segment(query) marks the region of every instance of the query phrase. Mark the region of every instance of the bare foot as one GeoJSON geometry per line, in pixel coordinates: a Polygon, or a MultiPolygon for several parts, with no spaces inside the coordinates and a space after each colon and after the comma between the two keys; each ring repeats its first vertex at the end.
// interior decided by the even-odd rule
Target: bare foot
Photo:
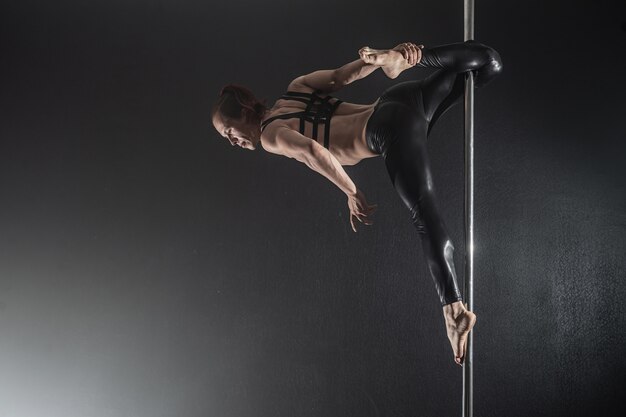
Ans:
{"type": "Polygon", "coordinates": [[[421,49],[418,47],[414,47],[410,50],[404,50],[408,58],[406,58],[400,50],[393,49],[387,50],[378,50],[370,48],[366,46],[359,50],[359,54],[362,60],[366,63],[382,67],[383,71],[389,78],[394,79],[396,78],[405,70],[412,67],[421,60],[421,49]]]}
{"type": "Polygon", "coordinates": [[[461,366],[465,359],[467,344],[467,339],[469,334],[476,322],[476,315],[470,311],[465,309],[461,301],[444,306],[444,313],[446,324],[447,335],[450,341],[454,354],[455,362],[461,366]]]}

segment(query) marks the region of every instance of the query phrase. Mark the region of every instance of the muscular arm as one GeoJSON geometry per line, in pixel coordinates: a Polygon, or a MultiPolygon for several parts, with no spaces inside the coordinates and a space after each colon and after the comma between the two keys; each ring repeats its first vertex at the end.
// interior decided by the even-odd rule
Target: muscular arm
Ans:
{"type": "Polygon", "coordinates": [[[357,80],[364,78],[380,67],[379,65],[367,64],[363,60],[359,59],[332,70],[319,70],[306,75],[301,76],[292,81],[290,86],[300,84],[320,92],[327,93],[331,93],[339,90],[345,86],[357,80]]]}
{"type": "Polygon", "coordinates": [[[357,192],[357,187],[334,156],[325,148],[315,141],[308,138],[293,130],[286,128],[278,128],[273,138],[263,140],[263,147],[269,152],[289,157],[297,160],[303,163],[311,169],[321,174],[333,183],[349,197],[355,196],[357,192]]]}
{"type": "Polygon", "coordinates": [[[290,83],[289,88],[303,86],[324,93],[332,93],[355,81],[363,78],[369,75],[378,68],[382,66],[386,75],[392,79],[396,78],[402,71],[415,65],[421,60],[423,45],[416,46],[412,43],[403,43],[390,50],[376,50],[365,46],[359,50],[360,59],[351,62],[333,70],[320,70],[297,78],[290,83]]]}

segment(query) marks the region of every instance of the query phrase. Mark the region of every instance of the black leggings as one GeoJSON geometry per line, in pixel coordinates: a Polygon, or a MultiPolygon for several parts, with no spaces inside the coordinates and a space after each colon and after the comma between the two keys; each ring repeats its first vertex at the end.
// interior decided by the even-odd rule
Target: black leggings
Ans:
{"type": "Polygon", "coordinates": [[[411,213],[413,222],[421,238],[427,261],[442,305],[462,300],[457,284],[453,256],[454,247],[438,210],[435,192],[427,150],[427,137],[438,118],[463,97],[465,72],[472,70],[475,74],[475,87],[484,86],[501,71],[502,65],[499,55],[494,49],[474,41],[458,43],[423,49],[421,62],[416,66],[441,68],[424,79],[399,83],[386,90],[382,95],[366,126],[366,136],[368,147],[375,153],[382,154],[393,185],[411,213]]]}

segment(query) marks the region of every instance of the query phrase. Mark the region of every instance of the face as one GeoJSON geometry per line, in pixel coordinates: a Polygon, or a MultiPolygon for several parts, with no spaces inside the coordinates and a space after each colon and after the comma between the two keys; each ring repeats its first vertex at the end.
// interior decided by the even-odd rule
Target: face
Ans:
{"type": "Polygon", "coordinates": [[[216,130],[231,143],[232,146],[238,146],[250,150],[256,149],[256,146],[260,140],[260,126],[257,124],[247,123],[244,117],[240,120],[234,120],[223,118],[220,114],[216,114],[213,120],[213,124],[216,130]]]}

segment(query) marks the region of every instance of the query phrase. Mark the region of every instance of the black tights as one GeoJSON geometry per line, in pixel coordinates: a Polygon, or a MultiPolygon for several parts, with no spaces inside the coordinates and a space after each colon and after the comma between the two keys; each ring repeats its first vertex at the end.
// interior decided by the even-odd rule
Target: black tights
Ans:
{"type": "Polygon", "coordinates": [[[372,151],[383,155],[387,169],[394,187],[411,212],[413,222],[421,238],[427,261],[442,305],[462,300],[458,287],[453,259],[454,247],[438,210],[435,192],[426,145],[428,135],[438,118],[463,97],[465,72],[472,70],[475,74],[475,87],[482,87],[500,72],[502,67],[500,56],[494,49],[474,41],[458,43],[423,49],[421,62],[416,66],[441,68],[424,79],[399,83],[386,90],[382,95],[366,127],[367,144],[372,151]]]}

